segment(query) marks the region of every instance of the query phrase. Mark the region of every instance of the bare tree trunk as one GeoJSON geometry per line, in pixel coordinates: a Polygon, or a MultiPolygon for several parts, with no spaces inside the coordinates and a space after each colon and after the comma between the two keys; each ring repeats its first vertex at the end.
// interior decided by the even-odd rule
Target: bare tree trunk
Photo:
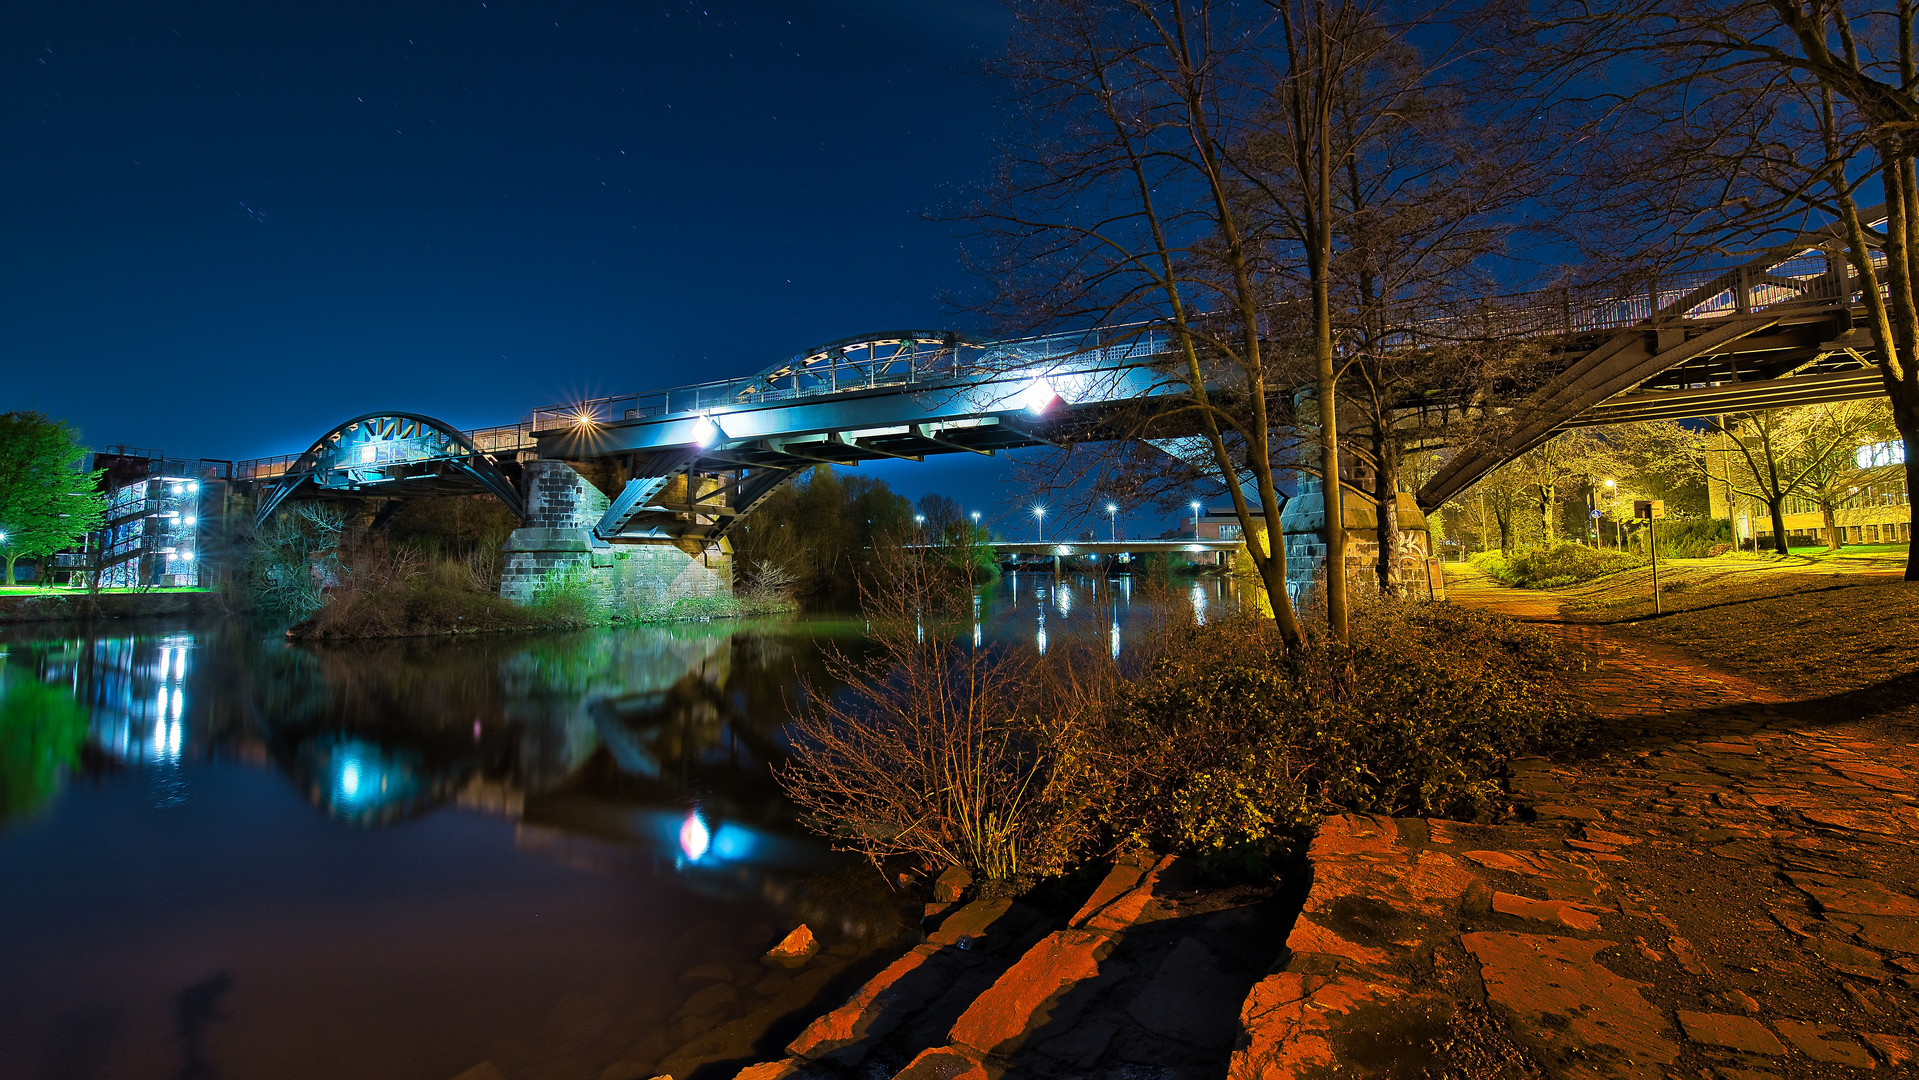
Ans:
{"type": "Polygon", "coordinates": [[[1842,546],[1837,529],[1834,509],[1829,499],[1820,500],[1826,542],[1828,551],[1837,551],[1842,546]]]}
{"type": "Polygon", "coordinates": [[[1775,497],[1767,500],[1773,527],[1774,539],[1774,548],[1777,554],[1784,555],[1789,554],[1783,510],[1784,497],[1775,497]]]}
{"type": "Polygon", "coordinates": [[[1398,560],[1399,534],[1397,521],[1398,465],[1398,450],[1396,441],[1380,422],[1373,425],[1374,481],[1374,497],[1377,520],[1377,539],[1379,547],[1378,586],[1382,595],[1395,596],[1399,594],[1401,584],[1398,560]]]}

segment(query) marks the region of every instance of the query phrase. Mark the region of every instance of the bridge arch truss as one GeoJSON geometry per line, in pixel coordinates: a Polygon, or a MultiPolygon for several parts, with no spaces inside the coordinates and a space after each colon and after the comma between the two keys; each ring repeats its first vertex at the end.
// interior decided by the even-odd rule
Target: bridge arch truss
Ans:
{"type": "Polygon", "coordinates": [[[262,524],[290,499],[462,494],[489,493],[499,498],[516,516],[525,519],[524,501],[499,454],[479,450],[473,438],[441,420],[418,413],[389,411],[364,414],[333,427],[293,461],[263,495],[254,520],[262,524]]]}

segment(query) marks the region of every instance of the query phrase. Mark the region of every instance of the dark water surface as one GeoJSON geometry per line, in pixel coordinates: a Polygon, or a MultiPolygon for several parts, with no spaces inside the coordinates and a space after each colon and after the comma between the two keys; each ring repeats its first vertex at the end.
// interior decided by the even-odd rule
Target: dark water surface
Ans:
{"type": "MultiPolygon", "coordinates": [[[[852,975],[862,957],[896,950],[909,929],[879,876],[799,828],[772,777],[791,700],[803,678],[825,686],[821,645],[861,649],[858,619],[678,624],[535,636],[496,635],[313,647],[291,645],[243,619],[201,624],[154,621],[0,626],[0,1078],[380,1078],[444,1080],[487,1060],[509,1078],[599,1078],[612,1066],[641,1070],[780,989],[757,958],[794,925],[806,921],[852,975]]],[[[1115,651],[1139,609],[1128,587],[1018,575],[985,595],[977,634],[1046,644],[1065,628],[1108,635],[1115,651]]],[[[1204,581],[1156,601],[1205,613],[1223,602],[1219,584],[1204,581]]]]}

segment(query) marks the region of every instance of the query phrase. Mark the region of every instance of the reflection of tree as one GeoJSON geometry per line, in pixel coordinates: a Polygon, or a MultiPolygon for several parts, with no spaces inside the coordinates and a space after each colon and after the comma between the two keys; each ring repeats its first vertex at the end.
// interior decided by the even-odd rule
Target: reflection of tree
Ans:
{"type": "Polygon", "coordinates": [[[0,821],[28,814],[46,802],[59,788],[67,771],[76,765],[87,731],[87,717],[68,690],[27,678],[0,679],[0,821]]]}

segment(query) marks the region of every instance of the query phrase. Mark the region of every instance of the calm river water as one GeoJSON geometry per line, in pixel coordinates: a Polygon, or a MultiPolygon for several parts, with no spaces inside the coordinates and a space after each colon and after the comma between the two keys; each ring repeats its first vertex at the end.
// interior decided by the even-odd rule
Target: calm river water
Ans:
{"type": "MultiPolygon", "coordinates": [[[[821,647],[861,648],[857,618],[626,627],[573,634],[423,639],[325,647],[293,646],[245,620],[0,626],[0,1076],[11,1078],[356,1078],[446,1080],[486,1061],[508,1079],[643,1076],[716,1026],[777,1013],[794,988],[757,958],[798,922],[810,925],[849,980],[913,931],[879,876],[800,829],[772,777],[791,700],[803,679],[822,685],[821,647]]],[[[1127,621],[1149,614],[1128,585],[1025,574],[1003,579],[984,594],[978,635],[1045,644],[1066,625],[1092,629],[1123,651],[1127,621]]],[[[1201,581],[1158,601],[1204,613],[1225,602],[1219,582],[1201,581]]]]}

